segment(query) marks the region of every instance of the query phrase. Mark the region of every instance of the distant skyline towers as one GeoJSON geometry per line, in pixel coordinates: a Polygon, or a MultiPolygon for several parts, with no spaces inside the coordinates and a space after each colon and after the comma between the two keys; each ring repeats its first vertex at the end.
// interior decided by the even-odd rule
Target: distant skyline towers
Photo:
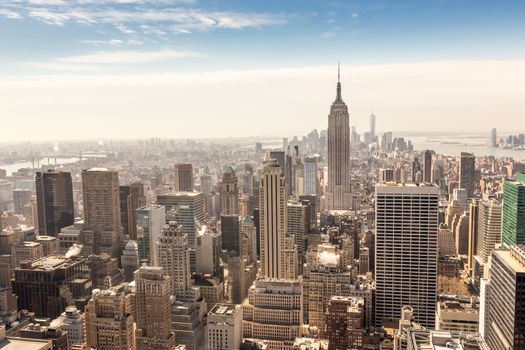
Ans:
{"type": "Polygon", "coordinates": [[[495,148],[498,147],[497,133],[497,129],[495,128],[494,127],[491,131],[491,147],[495,148]]]}
{"type": "Polygon", "coordinates": [[[507,180],[504,182],[503,205],[503,245],[508,247],[517,244],[525,244],[525,174],[521,173],[517,173],[515,181],[507,180]]]}
{"type": "Polygon", "coordinates": [[[326,207],[330,210],[347,210],[352,208],[350,174],[350,137],[349,114],[347,106],[342,99],[341,90],[340,75],[338,69],[338,77],[336,98],[331,106],[328,118],[328,186],[326,194],[326,207]]]}
{"type": "Polygon", "coordinates": [[[70,172],[55,172],[50,170],[46,172],[36,172],[35,184],[37,200],[38,226],[38,231],[39,235],[56,236],[62,228],[72,225],[74,221],[74,211],[72,181],[70,172]]]}
{"type": "Polygon", "coordinates": [[[261,179],[259,190],[260,230],[260,266],[262,278],[284,278],[285,274],[284,258],[285,250],[285,240],[287,229],[286,225],[287,193],[285,183],[281,168],[276,159],[265,159],[261,179]]]}
{"type": "Polygon", "coordinates": [[[434,328],[437,286],[437,267],[438,247],[437,243],[439,190],[438,186],[394,183],[376,184],[376,305],[375,309],[376,315],[375,322],[378,327],[385,320],[398,319],[403,306],[410,305],[414,310],[414,315],[417,322],[428,328],[434,328]]]}
{"type": "Polygon", "coordinates": [[[425,150],[423,157],[423,181],[426,183],[431,183],[432,181],[432,151],[430,150],[425,150]]]}
{"type": "Polygon", "coordinates": [[[193,191],[193,187],[194,183],[193,178],[193,169],[192,164],[186,163],[176,163],[174,169],[174,176],[173,174],[174,182],[174,191],[193,191]]]}
{"type": "Polygon", "coordinates": [[[83,251],[84,255],[106,253],[114,257],[118,257],[119,246],[118,246],[121,230],[120,203],[119,196],[119,181],[117,171],[109,170],[105,168],[93,168],[82,171],[83,202],[84,214],[84,219],[83,232],[85,245],[83,251]]]}
{"type": "Polygon", "coordinates": [[[371,142],[375,142],[376,136],[376,117],[374,113],[372,112],[370,115],[370,136],[371,142]]]}
{"type": "Polygon", "coordinates": [[[461,152],[460,160],[459,179],[459,187],[467,190],[467,194],[468,198],[472,198],[474,194],[476,186],[475,181],[475,158],[474,154],[465,152],[461,152]]]}

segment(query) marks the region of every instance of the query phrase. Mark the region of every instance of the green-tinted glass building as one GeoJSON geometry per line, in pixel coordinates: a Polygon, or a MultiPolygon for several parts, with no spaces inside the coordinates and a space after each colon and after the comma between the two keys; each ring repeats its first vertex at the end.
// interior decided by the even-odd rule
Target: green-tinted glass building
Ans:
{"type": "Polygon", "coordinates": [[[518,243],[525,244],[525,174],[518,173],[515,181],[506,180],[504,184],[503,209],[503,234],[502,241],[504,246],[509,247],[518,243]]]}

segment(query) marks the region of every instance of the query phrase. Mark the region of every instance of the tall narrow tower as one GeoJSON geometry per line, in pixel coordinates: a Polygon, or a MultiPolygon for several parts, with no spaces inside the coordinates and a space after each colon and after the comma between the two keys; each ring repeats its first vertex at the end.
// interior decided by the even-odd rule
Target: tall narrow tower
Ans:
{"type": "Polygon", "coordinates": [[[284,259],[286,230],[287,230],[286,216],[287,202],[287,197],[285,183],[281,168],[276,159],[266,159],[265,162],[259,190],[260,205],[261,255],[261,276],[264,278],[284,278],[285,274],[285,264],[284,259]]]}
{"type": "Polygon", "coordinates": [[[350,161],[350,132],[348,108],[342,99],[341,92],[340,74],[338,68],[338,78],[336,100],[332,103],[328,120],[328,189],[326,195],[326,203],[327,209],[351,209],[350,161]]]}

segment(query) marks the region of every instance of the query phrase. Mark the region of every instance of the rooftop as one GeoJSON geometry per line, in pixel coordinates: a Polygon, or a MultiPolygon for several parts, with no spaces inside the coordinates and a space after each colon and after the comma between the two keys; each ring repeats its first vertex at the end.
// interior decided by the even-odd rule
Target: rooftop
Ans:
{"type": "Polygon", "coordinates": [[[235,314],[239,309],[238,305],[234,304],[225,304],[217,303],[212,309],[212,310],[208,313],[212,315],[227,316],[231,316],[235,314]]]}
{"type": "Polygon", "coordinates": [[[14,338],[9,337],[2,341],[0,341],[0,349],[5,350],[46,350],[52,348],[52,342],[49,340],[43,340],[20,338],[14,338]]]}

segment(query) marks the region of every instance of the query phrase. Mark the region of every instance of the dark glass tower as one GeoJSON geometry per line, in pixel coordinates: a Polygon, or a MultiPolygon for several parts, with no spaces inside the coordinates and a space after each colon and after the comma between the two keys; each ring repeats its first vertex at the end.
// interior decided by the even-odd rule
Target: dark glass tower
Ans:
{"type": "Polygon", "coordinates": [[[37,172],[35,177],[37,199],[38,219],[38,231],[40,235],[56,236],[62,228],[72,225],[74,221],[74,216],[73,195],[71,174],[67,172],[55,172],[50,170],[47,172],[37,172]]]}

